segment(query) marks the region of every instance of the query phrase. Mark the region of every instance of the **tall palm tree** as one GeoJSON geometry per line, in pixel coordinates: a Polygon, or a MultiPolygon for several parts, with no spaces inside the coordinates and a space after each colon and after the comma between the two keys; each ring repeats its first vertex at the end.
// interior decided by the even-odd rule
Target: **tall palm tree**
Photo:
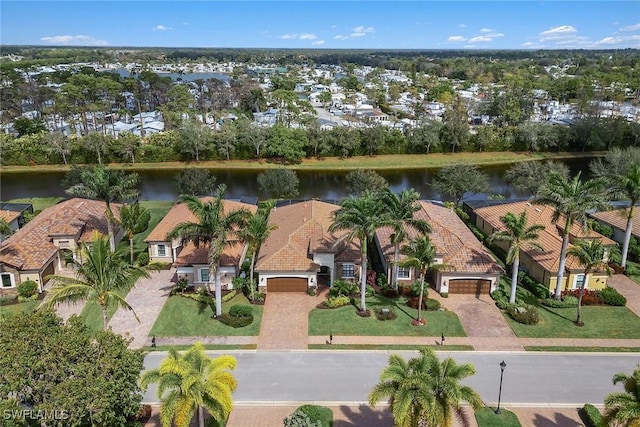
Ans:
{"type": "Polygon", "coordinates": [[[342,242],[349,242],[355,239],[359,241],[361,252],[361,270],[360,274],[361,288],[361,301],[360,310],[365,312],[366,308],[365,293],[366,295],[367,258],[367,246],[369,239],[373,239],[376,229],[389,224],[383,203],[370,192],[366,192],[358,198],[352,198],[344,200],[341,204],[341,208],[334,212],[333,222],[327,231],[332,232],[347,230],[347,233],[342,235],[336,243],[336,245],[342,242]]]}
{"type": "Polygon", "coordinates": [[[613,384],[623,383],[625,392],[617,392],[608,394],[605,398],[605,410],[604,419],[605,425],[612,425],[630,427],[636,427],[640,426],[640,366],[634,370],[632,375],[627,375],[623,373],[619,373],[615,374],[612,380],[613,384]]]}
{"type": "Polygon", "coordinates": [[[407,362],[401,356],[393,354],[389,358],[389,365],[385,367],[380,376],[380,381],[369,394],[369,405],[374,406],[383,399],[388,398],[395,425],[399,427],[416,427],[420,425],[452,427],[454,413],[465,425],[469,425],[461,406],[461,402],[467,402],[475,409],[482,407],[482,401],[478,393],[471,388],[460,384],[461,380],[475,374],[475,368],[470,364],[458,365],[452,357],[440,362],[432,348],[426,347],[420,350],[420,356],[407,362]]]}
{"type": "Polygon", "coordinates": [[[512,273],[510,299],[510,303],[515,303],[519,264],[519,255],[521,250],[526,247],[530,247],[540,251],[544,250],[541,245],[537,243],[539,237],[539,233],[546,228],[542,225],[537,224],[527,227],[527,212],[523,211],[519,216],[509,212],[500,218],[506,230],[500,230],[493,233],[488,240],[491,244],[495,240],[509,242],[509,248],[507,253],[506,262],[512,265],[512,273]]]}
{"type": "Polygon", "coordinates": [[[133,312],[134,316],[139,320],[134,310],[119,293],[126,293],[133,288],[140,278],[150,278],[150,271],[156,270],[156,266],[133,266],[126,261],[126,249],[120,248],[115,251],[110,250],[108,241],[104,236],[96,234],[90,244],[81,243],[82,261],[70,258],[66,261],[74,266],[75,277],[52,275],[48,277],[55,282],[48,297],[39,307],[52,308],[55,304],[63,302],[94,301],[99,305],[102,311],[102,326],[106,331],[108,320],[108,308],[114,305],[119,308],[124,308],[133,312]]]}
{"type": "Polygon", "coordinates": [[[575,245],[568,249],[567,254],[576,258],[584,267],[584,276],[582,284],[579,289],[579,296],[578,300],[576,325],[580,326],[584,325],[581,318],[581,305],[585,287],[588,283],[588,277],[589,273],[602,269],[610,275],[610,268],[607,262],[607,250],[597,238],[590,240],[578,240],[575,245]]]}
{"type": "Polygon", "coordinates": [[[426,220],[415,218],[415,213],[421,210],[421,206],[418,202],[420,195],[415,189],[403,190],[398,196],[394,193],[386,186],[381,195],[382,200],[388,212],[393,230],[391,238],[391,242],[394,246],[394,253],[392,277],[392,284],[397,290],[397,284],[399,264],[400,246],[404,243],[407,238],[409,230],[412,229],[420,233],[428,233],[432,230],[426,220]]]}
{"type": "Polygon", "coordinates": [[[137,200],[136,202],[130,205],[124,205],[119,208],[120,216],[119,222],[129,240],[130,246],[130,263],[134,264],[134,250],[133,239],[134,235],[143,232],[148,228],[150,219],[150,211],[142,207],[137,200]]]}
{"type": "Polygon", "coordinates": [[[4,218],[0,218],[0,241],[1,241],[7,236],[11,234],[13,230],[11,229],[10,225],[4,218]]]}
{"type": "Polygon", "coordinates": [[[593,209],[608,209],[607,199],[602,180],[595,179],[584,181],[579,180],[581,173],[579,173],[570,180],[557,173],[551,173],[546,183],[540,188],[538,193],[533,199],[533,203],[549,205],[555,210],[552,220],[556,225],[562,217],[565,221],[564,226],[561,230],[562,240],[554,297],[559,300],[561,296],[568,244],[571,227],[575,223],[586,225],[586,212],[593,209]]]}
{"type": "Polygon", "coordinates": [[[208,245],[209,278],[213,274],[215,278],[216,318],[222,315],[220,269],[220,259],[225,248],[238,242],[238,234],[246,225],[251,215],[247,209],[239,209],[225,214],[223,197],[226,191],[226,185],[218,185],[216,196],[212,201],[204,201],[195,196],[189,195],[180,196],[181,202],[185,203],[190,212],[196,217],[196,222],[184,222],[179,224],[167,234],[169,239],[180,239],[181,243],[193,242],[197,247],[201,244],[208,245]]]}
{"type": "Polygon", "coordinates": [[[275,224],[268,224],[269,213],[273,207],[273,206],[270,202],[265,209],[251,216],[246,227],[241,230],[241,239],[247,243],[252,253],[250,269],[250,296],[252,300],[255,299],[254,268],[256,258],[262,244],[269,236],[272,231],[279,227],[275,224]]]}
{"type": "Polygon", "coordinates": [[[140,179],[136,173],[128,174],[123,171],[110,169],[104,166],[91,167],[81,168],[79,175],[79,181],[66,190],[66,193],[72,196],[104,201],[106,205],[106,215],[109,240],[111,251],[115,251],[115,240],[113,232],[113,224],[115,220],[113,212],[111,208],[111,203],[116,202],[135,199],[138,195],[137,185],[140,179]]]}
{"type": "Polygon", "coordinates": [[[422,303],[424,292],[424,286],[426,275],[429,270],[441,271],[448,270],[455,270],[453,266],[446,264],[439,264],[436,259],[437,253],[436,249],[432,244],[428,235],[424,234],[411,240],[409,244],[403,247],[402,252],[408,257],[399,263],[405,267],[415,267],[420,273],[420,291],[418,307],[418,316],[417,321],[421,322],[422,303]]]}
{"type": "Polygon", "coordinates": [[[212,359],[205,354],[203,343],[197,343],[181,355],[175,348],[169,350],[168,357],[163,360],[159,368],[144,372],[141,378],[141,385],[144,389],[151,383],[157,383],[157,395],[161,399],[160,418],[163,427],[170,427],[173,422],[176,427],[188,427],[193,416],[198,412],[199,427],[204,427],[204,408],[217,421],[226,421],[233,407],[232,393],[237,388],[237,382],[231,372],[235,368],[237,363],[235,357],[228,355],[223,355],[212,359]]]}

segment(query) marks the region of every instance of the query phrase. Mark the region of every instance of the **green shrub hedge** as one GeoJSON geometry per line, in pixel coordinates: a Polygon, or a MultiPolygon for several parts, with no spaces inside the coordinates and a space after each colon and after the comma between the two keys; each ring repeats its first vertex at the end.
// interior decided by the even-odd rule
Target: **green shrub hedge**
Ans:
{"type": "Polygon", "coordinates": [[[246,316],[240,317],[232,316],[228,313],[224,313],[217,318],[223,323],[229,326],[236,328],[244,327],[249,325],[253,322],[254,318],[253,316],[246,316]]]}
{"type": "Polygon", "coordinates": [[[591,404],[585,404],[580,411],[580,415],[582,419],[585,423],[587,427],[600,427],[602,424],[602,416],[600,412],[596,407],[591,404]]]}
{"type": "Polygon", "coordinates": [[[340,295],[342,296],[331,297],[324,301],[323,301],[321,305],[326,308],[336,308],[344,306],[349,305],[351,300],[348,296],[340,295]]]}
{"type": "Polygon", "coordinates": [[[252,306],[240,304],[236,304],[236,305],[231,306],[229,310],[229,314],[234,317],[243,317],[252,316],[253,312],[252,306]]]}
{"type": "Polygon", "coordinates": [[[528,305],[521,306],[509,306],[507,309],[508,314],[516,321],[520,323],[530,325],[534,325],[538,323],[540,319],[539,314],[535,306],[528,305]]]}
{"type": "Polygon", "coordinates": [[[557,308],[572,308],[577,307],[578,303],[578,298],[570,295],[565,295],[560,301],[553,298],[547,298],[540,301],[541,304],[548,307],[557,308]]]}
{"type": "Polygon", "coordinates": [[[442,307],[441,306],[440,302],[434,299],[427,299],[425,303],[426,309],[428,311],[436,311],[440,309],[442,307]]]}
{"type": "Polygon", "coordinates": [[[18,296],[25,298],[29,298],[37,294],[38,285],[35,281],[31,280],[26,280],[17,285],[18,296]]]}
{"type": "Polygon", "coordinates": [[[297,410],[307,415],[312,423],[317,423],[319,422],[322,427],[331,427],[333,424],[333,413],[331,409],[327,407],[314,405],[301,405],[297,410]]]}
{"type": "Polygon", "coordinates": [[[627,301],[626,297],[622,296],[615,288],[607,287],[606,288],[599,290],[598,293],[600,297],[604,302],[606,304],[612,306],[625,306],[627,301]]]}

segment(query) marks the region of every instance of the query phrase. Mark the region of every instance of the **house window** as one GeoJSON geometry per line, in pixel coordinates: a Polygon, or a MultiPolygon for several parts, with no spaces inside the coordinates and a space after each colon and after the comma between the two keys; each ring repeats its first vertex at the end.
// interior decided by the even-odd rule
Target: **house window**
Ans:
{"type": "Polygon", "coordinates": [[[345,278],[354,278],[355,276],[355,265],[353,264],[343,264],[342,267],[342,277],[345,278]]]}
{"type": "Polygon", "coordinates": [[[200,276],[200,282],[206,283],[209,282],[209,268],[202,268],[199,270],[200,276]]]}
{"type": "Polygon", "coordinates": [[[410,269],[407,267],[399,267],[398,270],[398,278],[401,279],[409,279],[410,277],[410,269]]]}
{"type": "Polygon", "coordinates": [[[579,289],[585,287],[585,275],[583,274],[578,274],[576,276],[574,288],[579,289]]]}
{"type": "Polygon", "coordinates": [[[2,287],[4,288],[13,287],[13,275],[10,273],[1,273],[1,279],[2,287]]]}
{"type": "Polygon", "coordinates": [[[166,255],[166,245],[162,244],[159,244],[157,247],[157,253],[159,257],[165,257],[166,255]]]}

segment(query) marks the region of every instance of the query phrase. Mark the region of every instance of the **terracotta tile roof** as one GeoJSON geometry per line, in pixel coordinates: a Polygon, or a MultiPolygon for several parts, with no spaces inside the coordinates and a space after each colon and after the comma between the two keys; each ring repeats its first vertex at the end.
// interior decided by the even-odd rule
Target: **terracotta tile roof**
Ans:
{"type": "Polygon", "coordinates": [[[358,263],[360,259],[360,250],[358,242],[344,243],[335,246],[336,241],[347,232],[328,233],[328,229],[333,221],[333,214],[340,206],[315,200],[311,200],[278,207],[270,213],[269,223],[278,225],[278,229],[272,231],[269,237],[262,245],[256,264],[256,271],[316,271],[320,268],[313,260],[313,252],[334,253],[336,261],[358,263]]]}
{"type": "Polygon", "coordinates": [[[20,216],[21,212],[19,212],[8,210],[0,210],[0,219],[4,219],[7,223],[11,223],[14,220],[20,216]]]}
{"type": "MultiPolygon", "coordinates": [[[[442,257],[443,263],[455,266],[455,272],[462,273],[499,274],[504,271],[485,250],[483,245],[453,211],[445,207],[421,200],[420,204],[422,209],[415,214],[416,218],[426,220],[430,225],[432,230],[430,234],[431,241],[436,248],[438,256],[442,257]]],[[[386,259],[393,259],[394,248],[391,242],[391,236],[393,231],[389,226],[376,231],[376,236],[386,259]]],[[[410,228],[408,232],[410,238],[415,237],[418,233],[410,228]]]]}
{"type": "MultiPolygon", "coordinates": [[[[527,227],[537,224],[545,226],[545,230],[540,233],[538,243],[543,247],[544,251],[539,251],[529,248],[522,249],[526,254],[547,271],[553,274],[557,273],[562,242],[561,229],[565,222],[564,217],[560,218],[557,224],[553,224],[552,218],[555,210],[551,207],[544,205],[535,205],[525,201],[519,202],[502,204],[475,209],[476,215],[490,225],[495,231],[505,228],[499,218],[510,212],[518,216],[522,211],[527,211],[527,227]]],[[[614,245],[617,243],[594,231],[583,230],[579,224],[573,224],[570,232],[571,236],[579,238],[600,239],[604,245],[614,245]]],[[[580,264],[574,257],[567,257],[566,266],[567,270],[583,270],[580,264]]]]}
{"type": "MultiPolygon", "coordinates": [[[[108,234],[105,213],[105,202],[93,200],[74,198],[59,203],[44,210],[0,245],[0,262],[10,265],[21,270],[40,270],[56,253],[58,249],[53,243],[52,237],[61,237],[66,236],[83,241],[90,240],[94,232],[98,232],[104,235],[108,234]]],[[[112,204],[112,209],[117,216],[119,204],[112,204]]],[[[119,231],[116,225],[114,232],[119,231]]]]}
{"type": "MultiPolygon", "coordinates": [[[[208,265],[208,256],[209,244],[202,244],[198,247],[193,243],[186,244],[176,259],[174,266],[208,265]]],[[[244,245],[240,243],[233,243],[225,248],[220,260],[220,266],[234,266],[238,267],[243,253],[244,245]]]]}
{"type": "MultiPolygon", "coordinates": [[[[590,214],[591,217],[595,218],[623,231],[626,230],[628,210],[626,209],[617,209],[615,210],[598,212],[590,214]]],[[[632,235],[640,239],[640,207],[636,207],[633,218],[632,231],[632,235]]]]}
{"type": "MultiPolygon", "coordinates": [[[[144,242],[157,242],[168,241],[167,234],[180,223],[187,222],[192,222],[197,221],[195,217],[189,210],[185,204],[177,202],[165,216],[149,234],[144,242]]],[[[223,210],[225,214],[243,208],[249,210],[253,215],[257,210],[257,206],[230,200],[223,200],[224,205],[223,210]]],[[[205,197],[200,200],[207,201],[213,201],[214,197],[205,197]]]]}

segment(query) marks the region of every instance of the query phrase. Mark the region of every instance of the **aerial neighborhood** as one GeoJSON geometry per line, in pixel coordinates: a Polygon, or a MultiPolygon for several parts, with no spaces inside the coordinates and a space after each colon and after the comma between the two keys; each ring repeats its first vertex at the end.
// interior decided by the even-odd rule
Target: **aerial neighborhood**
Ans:
{"type": "MultiPolygon", "coordinates": [[[[200,426],[320,426],[341,425],[376,426],[534,426],[541,416],[572,421],[548,425],[631,426],[638,422],[640,327],[640,59],[637,49],[502,51],[287,50],[202,48],[48,47],[5,46],[0,59],[0,149],[0,417],[17,425],[94,426],[187,426],[196,417],[200,426]],[[564,385],[572,396],[551,395],[564,385]],[[530,371],[539,370],[540,381],[532,381],[530,371]],[[589,385],[577,382],[589,372],[589,385]],[[375,382],[364,373],[375,369],[375,382]]],[[[365,26],[347,37],[374,33],[365,26]]],[[[293,34],[289,39],[314,39],[308,34],[293,34]]]]}

